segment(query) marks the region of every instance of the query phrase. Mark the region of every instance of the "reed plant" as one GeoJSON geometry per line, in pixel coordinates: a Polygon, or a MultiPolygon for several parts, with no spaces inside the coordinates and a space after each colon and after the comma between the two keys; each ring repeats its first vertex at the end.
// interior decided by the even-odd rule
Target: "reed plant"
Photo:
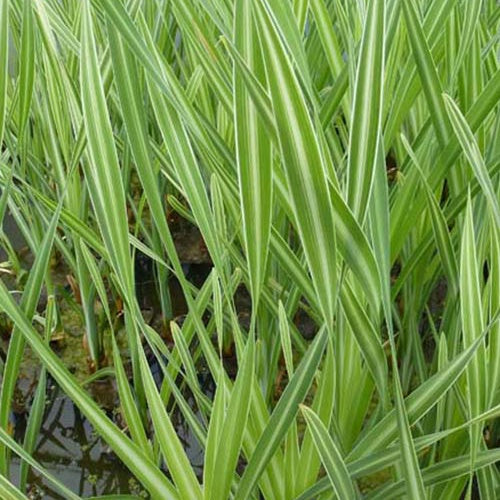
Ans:
{"type": "Polygon", "coordinates": [[[13,394],[27,347],[41,360],[43,382],[48,373],[94,426],[95,430],[154,499],[420,499],[500,498],[500,410],[500,5],[494,0],[25,0],[0,0],[0,221],[13,217],[34,258],[29,267],[17,255],[5,230],[0,235],[7,257],[1,269],[17,278],[8,286],[0,282],[0,309],[12,326],[1,374],[0,407],[0,498],[25,499],[28,467],[44,475],[67,498],[80,498],[32,457],[44,408],[45,383],[39,383],[24,443],[16,443],[8,431],[13,394]],[[90,365],[95,377],[110,376],[117,384],[125,430],[108,417],[49,343],[53,330],[61,323],[59,294],[51,269],[55,258],[74,278],[90,365]],[[187,280],[167,216],[172,210],[199,230],[213,265],[200,288],[187,280]],[[140,253],[151,260],[163,318],[173,340],[172,344],[147,322],[137,299],[134,260],[140,253]],[[198,477],[170,418],[173,410],[180,412],[204,452],[203,477],[198,477]],[[183,323],[174,321],[168,282],[177,279],[188,310],[183,323]],[[197,372],[203,365],[217,387],[213,399],[203,392],[197,372]],[[252,299],[249,321],[243,323],[236,300],[245,288],[252,299]],[[11,455],[20,456],[24,470],[18,485],[9,480],[11,455]],[[237,374],[229,372],[223,358],[233,349],[237,360],[237,374]],[[161,369],[161,383],[152,376],[151,352],[161,369]],[[304,321],[314,333],[304,336],[304,321]]]}

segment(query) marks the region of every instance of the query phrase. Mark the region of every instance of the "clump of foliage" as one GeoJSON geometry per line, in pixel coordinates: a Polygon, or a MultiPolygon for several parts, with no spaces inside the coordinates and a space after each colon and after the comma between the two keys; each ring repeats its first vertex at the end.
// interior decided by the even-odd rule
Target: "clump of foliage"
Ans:
{"type": "MultiPolygon", "coordinates": [[[[500,131],[499,6],[497,0],[169,0],[0,0],[0,220],[13,215],[35,258],[25,282],[19,282],[20,300],[0,284],[0,308],[14,325],[3,370],[0,400],[0,497],[24,498],[27,466],[43,471],[68,498],[79,498],[31,458],[45,389],[39,384],[24,447],[15,443],[7,432],[13,390],[27,342],[47,370],[154,499],[216,499],[411,498],[458,499],[476,483],[483,499],[499,498],[498,438],[500,403],[500,131]],[[79,291],[89,355],[98,368],[106,343],[112,346],[112,363],[127,433],[109,419],[47,343],[57,316],[57,297],[37,312],[41,289],[54,293],[48,262],[55,251],[74,277],[79,291]],[[138,252],[152,258],[164,319],[170,321],[169,275],[178,279],[189,310],[183,325],[172,323],[173,348],[145,321],[135,294],[134,256],[138,252]],[[186,279],[165,214],[173,208],[199,229],[214,266],[200,289],[186,279]],[[197,478],[168,414],[174,401],[205,452],[202,482],[197,478]],[[234,299],[242,284],[249,290],[252,304],[249,326],[241,325],[234,299]],[[116,339],[118,298],[132,369],[131,384],[116,339]],[[217,386],[213,401],[203,394],[195,370],[204,362],[217,386]],[[12,451],[25,461],[20,485],[9,483],[9,462],[12,451]],[[316,324],[314,338],[307,341],[294,320],[300,311],[316,324]],[[229,375],[221,358],[232,345],[239,365],[235,378],[229,375]],[[164,374],[159,388],[153,378],[145,351],[153,351],[164,374]],[[379,471],[386,480],[365,494],[360,486],[379,471]],[[186,402],[184,386],[193,394],[200,415],[186,402]],[[284,381],[277,396],[276,379],[284,381]]],[[[22,270],[6,234],[1,234],[13,273],[22,270]]]]}

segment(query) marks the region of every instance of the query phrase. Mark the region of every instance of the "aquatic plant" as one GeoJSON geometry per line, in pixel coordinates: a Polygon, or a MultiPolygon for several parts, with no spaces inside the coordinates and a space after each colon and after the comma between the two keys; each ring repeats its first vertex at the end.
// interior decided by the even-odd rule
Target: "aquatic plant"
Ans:
{"type": "Polygon", "coordinates": [[[32,458],[44,406],[45,383],[39,383],[30,416],[29,430],[21,446],[9,435],[9,417],[15,385],[27,346],[53,378],[154,499],[243,499],[412,498],[458,499],[477,488],[483,499],[499,498],[500,328],[500,133],[499,6],[496,0],[359,0],[351,3],[334,0],[129,0],[0,0],[0,220],[13,217],[34,259],[29,265],[18,257],[6,231],[0,233],[7,260],[1,268],[15,278],[0,284],[0,309],[11,325],[0,390],[0,498],[26,498],[26,470],[31,466],[49,479],[65,498],[79,498],[32,458]],[[49,342],[55,328],[61,328],[60,292],[51,270],[53,257],[70,274],[73,294],[82,318],[92,377],[111,376],[118,388],[125,431],[104,412],[49,342]],[[199,288],[186,277],[166,213],[175,212],[199,230],[213,267],[199,288]],[[135,256],[151,259],[163,319],[173,342],[147,321],[136,295],[135,256]],[[198,478],[169,415],[179,410],[204,452],[203,478],[198,478]],[[174,320],[168,283],[175,276],[188,308],[183,322],[174,320]],[[206,367],[217,387],[213,399],[203,393],[196,371],[206,367]],[[24,460],[20,484],[10,483],[9,466],[12,453],[24,460]],[[236,299],[247,289],[252,302],[246,322],[236,299]],[[151,371],[151,356],[161,368],[160,384],[151,371]],[[237,371],[232,373],[225,358],[233,350],[237,371]]]}

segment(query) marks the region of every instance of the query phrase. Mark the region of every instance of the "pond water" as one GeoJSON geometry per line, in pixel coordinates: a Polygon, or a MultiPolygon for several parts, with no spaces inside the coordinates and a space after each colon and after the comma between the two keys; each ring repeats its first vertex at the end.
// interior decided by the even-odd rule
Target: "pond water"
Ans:
{"type": "MultiPolygon", "coordinates": [[[[101,438],[94,431],[90,423],[73,403],[60,389],[52,378],[48,376],[46,392],[46,405],[42,425],[33,456],[47,471],[75,493],[83,497],[103,495],[132,495],[138,498],[149,498],[147,493],[101,438]]],[[[19,444],[23,442],[31,402],[38,378],[39,368],[38,360],[27,348],[16,390],[16,395],[11,418],[14,437],[19,444]]],[[[200,479],[202,475],[203,451],[188,427],[181,413],[175,410],[171,413],[171,418],[193,467],[200,479]]],[[[140,305],[148,310],[157,309],[158,305],[151,262],[143,259],[137,262],[137,292],[140,305]]],[[[89,384],[89,392],[114,421],[120,424],[119,401],[114,380],[110,378],[89,384]]],[[[36,471],[30,470],[28,476],[28,498],[35,500],[65,500],[64,496],[47,480],[36,471]]],[[[85,354],[81,350],[81,327],[71,328],[67,325],[66,341],[59,348],[55,347],[61,357],[67,361],[69,367],[73,361],[71,355],[84,358],[85,354]]],[[[200,286],[207,277],[211,266],[205,262],[192,263],[186,262],[184,266],[187,278],[194,284],[200,286]]],[[[2,226],[17,252],[26,244],[11,216],[7,215],[2,226]]],[[[170,286],[174,316],[182,316],[186,311],[186,305],[177,281],[171,279],[170,286]]],[[[187,235],[193,241],[186,245],[189,238],[178,235],[179,245],[184,245],[185,253],[189,260],[196,253],[200,243],[192,233],[187,235]]],[[[207,396],[212,397],[215,389],[210,375],[201,369],[199,376],[200,386],[207,396]]],[[[12,454],[10,478],[14,484],[19,485],[20,459],[12,454]]],[[[150,363],[157,382],[161,383],[161,369],[151,356],[150,363]]],[[[186,399],[196,413],[195,399],[189,394],[185,394],[186,399]]],[[[8,339],[3,339],[0,348],[6,353],[8,339]]],[[[0,249],[0,261],[6,260],[6,254],[0,249]]],[[[64,272],[60,281],[64,284],[64,272]]]]}
{"type": "MultiPolygon", "coordinates": [[[[54,385],[49,382],[46,410],[34,457],[45,469],[73,491],[82,496],[99,495],[112,492],[118,494],[135,493],[140,495],[141,490],[129,472],[109,450],[105,443],[95,435],[91,425],[69,399],[54,385]]],[[[28,479],[31,498],[65,500],[48,481],[35,471],[30,471],[28,479]]],[[[13,414],[15,425],[15,437],[21,440],[25,430],[27,421],[27,414],[13,414]]],[[[11,480],[18,485],[19,469],[19,459],[14,459],[11,468],[11,480]]]]}
{"type": "MultiPolygon", "coordinates": [[[[84,497],[108,494],[121,495],[131,494],[141,498],[149,498],[148,495],[102,439],[94,433],[92,426],[73,403],[57,386],[50,378],[47,384],[47,396],[46,409],[41,430],[33,457],[50,473],[75,493],[84,497]]],[[[189,429],[180,412],[174,411],[171,416],[175,427],[195,471],[200,478],[202,474],[203,450],[189,429]]],[[[30,471],[28,478],[30,498],[38,500],[66,500],[44,477],[35,471],[30,471]]],[[[27,413],[12,413],[15,432],[14,436],[18,442],[22,442],[27,422],[27,413]]],[[[20,463],[18,458],[13,458],[11,468],[11,481],[18,485],[20,463]]],[[[200,382],[205,393],[211,397],[214,390],[213,382],[209,376],[205,376],[200,382]]],[[[116,420],[116,413],[111,410],[107,415],[116,420]]],[[[188,394],[187,401],[194,407],[194,401],[188,394]]]]}

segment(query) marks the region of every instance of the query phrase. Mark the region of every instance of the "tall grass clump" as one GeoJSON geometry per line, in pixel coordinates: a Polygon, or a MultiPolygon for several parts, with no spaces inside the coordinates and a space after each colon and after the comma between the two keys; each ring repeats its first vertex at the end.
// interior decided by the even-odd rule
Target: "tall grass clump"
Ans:
{"type": "Polygon", "coordinates": [[[0,230],[0,242],[7,258],[0,269],[10,280],[0,283],[0,305],[8,343],[0,373],[0,498],[27,499],[26,478],[29,467],[46,476],[66,499],[79,497],[33,458],[46,384],[39,383],[23,444],[13,440],[8,423],[17,379],[28,349],[41,361],[41,383],[49,375],[76,405],[105,442],[154,499],[443,499],[500,498],[500,161],[500,6],[496,0],[99,0],[0,0],[0,222],[13,217],[33,259],[20,260],[7,231],[0,230]],[[64,327],[60,288],[54,282],[53,266],[61,266],[70,274],[89,364],[89,377],[111,377],[118,389],[124,427],[109,418],[49,342],[53,331],[64,327]],[[212,264],[207,279],[198,285],[187,279],[168,215],[174,213],[199,230],[212,264]],[[135,262],[140,255],[150,260],[164,327],[150,325],[137,298],[135,262]],[[202,474],[197,474],[172,421],[172,411],[179,412],[205,453],[202,474]],[[168,282],[177,279],[188,310],[183,322],[175,321],[168,282]],[[204,393],[197,373],[207,369],[216,387],[213,398],[204,393]],[[20,456],[23,470],[18,483],[10,482],[11,457],[20,456]],[[244,322],[239,298],[246,293],[251,299],[244,322]],[[227,356],[233,352],[238,370],[228,369],[227,356]],[[160,378],[151,371],[152,357],[161,368],[160,378]]]}

